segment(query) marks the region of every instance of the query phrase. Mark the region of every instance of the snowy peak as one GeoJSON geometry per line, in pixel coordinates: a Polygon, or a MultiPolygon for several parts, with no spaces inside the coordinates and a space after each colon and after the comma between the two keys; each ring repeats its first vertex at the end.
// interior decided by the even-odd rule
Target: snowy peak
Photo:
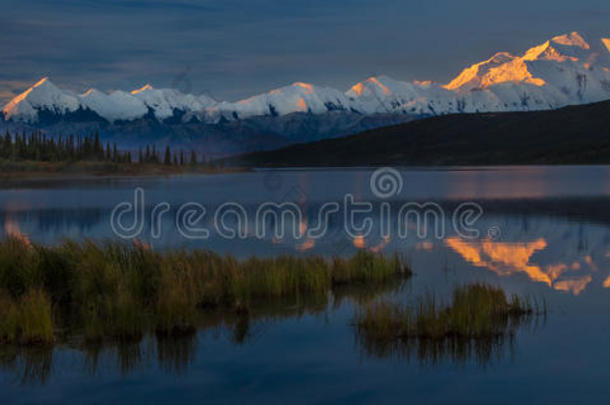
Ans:
{"type": "Polygon", "coordinates": [[[207,113],[214,121],[222,117],[229,120],[268,115],[270,116],[285,115],[297,112],[319,114],[333,110],[346,110],[349,106],[350,102],[346,95],[340,91],[332,88],[316,86],[308,83],[296,82],[289,85],[233,103],[223,102],[209,108],[207,113]]]}
{"type": "Polygon", "coordinates": [[[27,122],[32,122],[36,120],[38,115],[38,110],[48,110],[58,114],[63,114],[77,110],[80,104],[77,97],[56,87],[46,76],[24,92],[17,96],[6,105],[3,111],[5,119],[18,118],[27,122]]]}
{"type": "Polygon", "coordinates": [[[435,83],[428,81],[403,82],[384,76],[370,78],[352,87],[346,94],[354,100],[356,109],[360,111],[371,111],[375,113],[407,114],[416,115],[433,115],[459,112],[456,99],[456,93],[449,90],[435,83]]]}
{"type": "Polygon", "coordinates": [[[162,120],[172,117],[177,110],[180,111],[190,113],[201,111],[217,103],[216,101],[204,95],[199,97],[192,95],[186,95],[175,89],[156,89],[148,84],[141,88],[132,91],[131,94],[142,102],[145,106],[153,111],[156,118],[162,120]]]}
{"type": "Polygon", "coordinates": [[[372,97],[381,96],[385,97],[390,96],[393,94],[392,88],[402,84],[402,82],[398,82],[386,76],[380,76],[378,77],[370,77],[364,81],[356,84],[350,88],[347,93],[350,97],[372,97]]]}
{"type": "Polygon", "coordinates": [[[549,52],[550,42],[548,41],[543,44],[528,50],[523,57],[517,57],[505,52],[498,53],[488,60],[473,65],[461,72],[458,77],[445,86],[448,90],[464,92],[476,89],[482,89],[506,82],[532,84],[538,86],[542,86],[546,83],[540,78],[534,77],[526,62],[538,59],[541,55],[549,52]]]}
{"type": "Polygon", "coordinates": [[[558,36],[546,42],[527,51],[523,57],[524,60],[531,61],[542,60],[553,61],[562,63],[568,61],[576,62],[583,58],[587,58],[591,53],[591,46],[577,33],[573,33],[569,35],[558,36]]]}
{"type": "Polygon", "coordinates": [[[148,90],[153,90],[153,87],[149,84],[147,84],[142,87],[138,89],[131,91],[131,94],[135,95],[136,94],[147,91],[148,90]]]}
{"type": "Polygon", "coordinates": [[[462,93],[480,89],[489,89],[493,91],[494,86],[509,83],[526,86],[535,86],[543,88],[553,105],[561,104],[589,102],[610,98],[608,86],[608,58],[603,49],[608,47],[602,38],[598,46],[593,46],[578,33],[572,33],[558,36],[528,50],[521,57],[515,57],[505,53],[496,54],[493,58],[465,69],[458,77],[444,87],[462,93]]]}
{"type": "Polygon", "coordinates": [[[500,51],[488,59],[468,67],[446,85],[418,81],[408,82],[396,80],[386,76],[374,76],[355,84],[345,92],[333,88],[298,82],[234,102],[217,101],[205,95],[184,94],[174,89],[157,89],[148,84],[131,92],[117,91],[106,93],[93,88],[80,95],[58,88],[45,78],[12,100],[3,110],[5,119],[36,122],[42,110],[61,115],[81,109],[91,111],[110,122],[139,119],[151,115],[159,121],[186,122],[196,119],[208,123],[215,123],[221,120],[236,120],[258,116],[281,116],[294,113],[321,114],[331,111],[347,111],[365,114],[389,114],[434,115],[454,113],[505,111],[526,111],[558,108],[566,105],[588,103],[610,99],[610,38],[590,40],[575,32],[554,37],[518,55],[500,51]]]}
{"type": "Polygon", "coordinates": [[[118,120],[132,120],[144,117],[151,109],[157,119],[163,120],[173,116],[177,109],[185,113],[203,111],[217,102],[206,95],[186,95],[174,89],[155,89],[148,84],[141,88],[130,92],[118,91],[107,93],[92,88],[80,95],[59,88],[50,82],[49,78],[43,78],[30,88],[10,101],[3,110],[4,118],[8,120],[15,120],[31,123],[37,122],[39,111],[48,111],[58,115],[62,115],[82,109],[91,111],[110,122],[114,122],[118,120]]]}
{"type": "Polygon", "coordinates": [[[571,32],[573,33],[557,36],[551,39],[551,41],[557,44],[566,46],[579,47],[586,50],[590,50],[590,46],[581,35],[577,32],[571,32]]]}
{"type": "Polygon", "coordinates": [[[119,120],[132,120],[140,117],[146,114],[148,110],[144,103],[129,93],[121,91],[116,91],[109,94],[100,91],[96,89],[91,89],[79,96],[80,102],[83,107],[96,113],[100,116],[111,122],[119,120]]]}
{"type": "Polygon", "coordinates": [[[449,90],[454,90],[466,87],[470,89],[485,86],[485,77],[489,74],[491,70],[510,62],[514,61],[516,57],[506,52],[499,52],[487,60],[473,65],[467,68],[463,71],[452,81],[443,87],[449,90]]]}

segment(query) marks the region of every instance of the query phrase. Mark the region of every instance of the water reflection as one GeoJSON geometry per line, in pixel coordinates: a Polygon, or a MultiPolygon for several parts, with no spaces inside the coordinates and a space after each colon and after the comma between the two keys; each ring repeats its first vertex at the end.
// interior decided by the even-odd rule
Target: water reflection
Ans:
{"type": "Polygon", "coordinates": [[[158,363],[163,371],[169,374],[183,375],[187,372],[189,367],[194,364],[196,356],[198,341],[195,333],[182,336],[157,336],[156,345],[157,357],[158,363]]]}
{"type": "MultiPolygon", "coordinates": [[[[70,369],[94,377],[109,373],[127,377],[136,372],[154,366],[167,375],[182,376],[187,375],[204,354],[205,346],[211,336],[216,340],[220,338],[237,347],[249,342],[252,338],[265,335],[263,329],[270,325],[270,320],[278,321],[299,315],[303,308],[297,311],[285,308],[267,317],[241,314],[221,321],[213,316],[209,328],[201,327],[198,332],[181,335],[148,335],[138,340],[120,342],[51,348],[32,348],[5,346],[0,349],[0,369],[15,383],[22,385],[45,385],[51,381],[55,372],[63,368],[54,361],[56,357],[64,358],[68,352],[73,360],[70,369]]],[[[543,325],[537,321],[532,322],[532,317],[520,320],[508,320],[505,325],[506,333],[477,339],[467,339],[453,338],[436,340],[426,339],[408,339],[392,342],[382,342],[357,335],[356,342],[365,357],[394,358],[426,366],[437,366],[445,362],[460,364],[472,363],[482,366],[488,366],[512,356],[518,342],[518,333],[534,333],[535,329],[543,325]]],[[[314,307],[307,310],[318,314],[324,311],[314,307]]]]}
{"type": "MultiPolygon", "coordinates": [[[[104,344],[85,347],[71,341],[53,349],[20,349],[3,346],[0,352],[1,375],[16,384],[46,384],[57,381],[67,393],[80,375],[128,376],[140,370],[161,370],[161,378],[152,372],[141,378],[147,387],[163,384],[165,374],[183,375],[204,367],[207,356],[214,357],[213,371],[221,375],[219,389],[224,395],[244,383],[222,374],[220,362],[234,353],[235,370],[245,364],[268,365],[269,358],[260,361],[259,351],[272,358],[283,347],[306,358],[275,363],[270,367],[304,369],[308,374],[322,373],[324,388],[328,378],[340,381],[358,368],[362,378],[355,383],[378,388],[374,378],[399,384],[393,377],[396,366],[408,375],[410,364],[442,366],[447,363],[472,363],[494,366],[498,360],[516,358],[516,366],[493,375],[495,384],[507,372],[520,372],[519,378],[535,380],[545,375],[549,387],[567,379],[556,353],[564,354],[571,369],[581,363],[583,385],[606,375],[607,305],[610,286],[610,253],[609,168],[541,168],[496,170],[404,171],[405,185],[400,201],[390,201],[393,208],[405,201],[434,201],[450,209],[466,199],[475,199],[486,211],[479,224],[482,240],[465,240],[450,234],[444,239],[348,238],[342,232],[341,218],[331,222],[329,236],[320,240],[258,240],[250,235],[247,239],[226,241],[212,236],[210,240],[192,242],[178,236],[168,215],[167,231],[159,240],[142,240],[154,248],[197,247],[241,257],[298,254],[350,256],[359,249],[371,249],[385,253],[399,252],[411,259],[416,275],[408,289],[394,291],[393,287],[337,289],[331,297],[314,297],[303,301],[262,303],[250,313],[208,314],[195,334],[176,336],[146,336],[137,342],[104,344]],[[531,338],[544,324],[531,321],[509,327],[513,330],[503,337],[474,341],[408,341],[386,345],[358,340],[356,350],[348,343],[353,337],[349,325],[351,307],[387,293],[407,297],[426,287],[449,290],[455,285],[477,279],[501,285],[511,292],[544,293],[551,309],[549,324],[567,313],[571,316],[543,329],[544,342],[531,338]],[[400,363],[381,370],[386,361],[368,361],[358,364],[358,355],[380,359],[398,358],[400,363]],[[77,370],[66,378],[59,375],[66,358],[72,358],[77,370]],[[494,225],[503,231],[498,239],[487,238],[486,230],[494,225]],[[291,334],[273,334],[284,325],[289,325],[291,334]],[[327,316],[332,319],[332,327],[322,328],[327,316]],[[538,356],[548,362],[541,371],[538,356]],[[293,323],[295,319],[306,319],[302,324],[293,323]]],[[[324,201],[339,201],[347,191],[369,201],[369,171],[342,171],[280,172],[282,181],[279,189],[266,189],[262,173],[170,179],[127,179],[103,181],[16,183],[13,189],[0,190],[0,230],[25,235],[35,242],[52,243],[65,237],[102,239],[110,237],[109,213],[116,203],[131,200],[134,186],[145,187],[150,203],[169,201],[173,207],[186,201],[216,204],[237,200],[249,209],[262,201],[303,201],[310,215],[300,227],[315,226],[317,209],[324,201]],[[301,191],[294,199],[290,189],[297,185],[301,191]]],[[[108,380],[89,380],[90,385],[98,387],[108,380]]],[[[298,379],[311,376],[295,373],[298,379]]]]}
{"type": "MultiPolygon", "coordinates": [[[[96,376],[107,370],[126,376],[147,366],[155,359],[159,369],[168,374],[177,375],[184,375],[195,362],[202,341],[210,334],[223,337],[234,346],[244,345],[264,331],[264,327],[290,319],[298,319],[305,316],[326,314],[354,305],[364,304],[380,297],[399,294],[404,290],[410,281],[401,278],[381,283],[372,288],[366,285],[337,286],[333,288],[332,293],[322,295],[318,294],[299,296],[296,300],[283,298],[260,300],[254,300],[248,310],[202,309],[196,329],[178,333],[156,333],[125,340],[101,340],[90,343],[77,336],[66,336],[59,347],[25,347],[0,345],[0,367],[22,384],[46,384],[56,369],[53,362],[55,350],[64,353],[68,351],[73,352],[81,370],[90,376],[96,376]]],[[[69,325],[63,325],[62,329],[70,330],[69,325]]]]}
{"type": "MultiPolygon", "coordinates": [[[[542,238],[529,242],[500,242],[489,239],[478,241],[467,240],[457,237],[452,237],[445,240],[446,245],[461,256],[465,261],[479,268],[483,268],[491,271],[502,277],[508,277],[520,273],[525,274],[531,281],[542,283],[558,291],[568,292],[576,296],[580,295],[593,280],[592,274],[600,272],[591,256],[587,255],[581,258],[574,257],[572,262],[565,263],[559,262],[543,265],[535,263],[532,258],[536,252],[542,251],[548,247],[546,239],[542,238]],[[587,271],[591,274],[581,274],[587,271]]],[[[605,285],[608,280],[601,282],[605,285]]]]}
{"type": "Polygon", "coordinates": [[[378,300],[363,306],[357,310],[353,321],[354,331],[357,343],[366,357],[387,358],[396,358],[409,361],[414,360],[421,365],[437,365],[448,362],[456,364],[475,363],[482,366],[486,366],[504,359],[507,355],[511,355],[516,347],[518,334],[534,332],[546,322],[546,304],[541,305],[536,298],[514,296],[508,299],[503,290],[486,284],[473,284],[469,286],[455,288],[451,302],[446,304],[433,293],[426,294],[414,304],[406,305],[402,302],[378,300]]]}
{"type": "Polygon", "coordinates": [[[363,355],[368,358],[372,357],[382,359],[392,358],[410,362],[415,362],[422,366],[436,366],[448,362],[461,365],[472,363],[482,367],[487,367],[504,360],[513,357],[516,346],[515,330],[505,335],[499,336],[490,336],[483,339],[472,340],[455,338],[451,338],[435,340],[429,339],[407,339],[388,342],[382,342],[362,336],[357,336],[356,341],[361,348],[363,355]]]}
{"type": "Polygon", "coordinates": [[[53,370],[53,349],[48,347],[32,348],[25,349],[12,346],[3,346],[0,346],[0,368],[4,371],[10,373],[13,377],[14,382],[22,385],[37,384],[45,384],[51,375],[53,370]]]}

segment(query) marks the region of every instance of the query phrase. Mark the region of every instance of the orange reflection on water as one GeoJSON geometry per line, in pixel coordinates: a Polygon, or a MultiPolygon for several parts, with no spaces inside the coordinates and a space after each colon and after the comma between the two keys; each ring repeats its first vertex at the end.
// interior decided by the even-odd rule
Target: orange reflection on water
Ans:
{"type": "Polygon", "coordinates": [[[518,272],[526,273],[531,279],[538,282],[542,282],[550,286],[552,285],[552,278],[547,274],[538,266],[529,263],[531,257],[536,251],[543,250],[547,245],[546,239],[541,238],[532,242],[521,242],[513,243],[495,242],[491,240],[487,240],[471,242],[463,240],[457,237],[447,238],[445,242],[448,246],[458,253],[467,261],[478,267],[485,267],[495,272],[501,276],[508,276],[518,272]]]}
{"type": "Polygon", "coordinates": [[[144,250],[152,250],[152,244],[145,241],[145,240],[137,238],[136,238],[132,240],[132,243],[134,247],[144,250]]]}
{"type": "MultiPolygon", "coordinates": [[[[543,238],[528,242],[497,242],[488,239],[480,241],[469,241],[456,237],[445,239],[445,244],[460,255],[468,262],[477,267],[486,268],[503,277],[514,275],[518,273],[525,273],[532,281],[541,282],[558,291],[570,292],[575,295],[581,294],[593,280],[591,275],[562,279],[558,279],[567,272],[582,269],[578,261],[571,264],[560,263],[541,266],[530,261],[535,252],[543,250],[547,247],[547,241],[543,238]]],[[[596,271],[597,267],[590,256],[586,256],[584,260],[592,271],[596,271]]],[[[610,276],[604,283],[605,287],[610,288],[610,276]]]]}
{"type": "Polygon", "coordinates": [[[364,249],[366,247],[366,243],[364,237],[360,235],[361,236],[356,236],[353,240],[353,244],[356,248],[360,249],[364,249]]]}
{"type": "Polygon", "coordinates": [[[315,247],[315,240],[309,238],[299,245],[298,243],[295,247],[297,251],[302,252],[310,250],[314,247],[315,247]]]}
{"type": "Polygon", "coordinates": [[[586,263],[586,264],[590,266],[592,270],[596,271],[600,270],[599,269],[595,263],[593,261],[592,257],[589,255],[587,255],[584,259],[586,263]]]}
{"type": "Polygon", "coordinates": [[[420,242],[415,245],[415,249],[417,250],[430,251],[434,249],[434,245],[432,242],[428,241],[422,241],[424,242],[420,242]]]}
{"type": "Polygon", "coordinates": [[[584,291],[588,285],[592,280],[592,275],[588,275],[580,278],[558,281],[554,284],[553,288],[560,291],[570,292],[574,294],[574,295],[578,295],[584,291]]]}
{"type": "Polygon", "coordinates": [[[374,253],[378,253],[382,251],[389,243],[391,239],[387,236],[384,236],[381,242],[376,245],[371,247],[370,250],[370,251],[374,253]]]}
{"type": "Polygon", "coordinates": [[[22,242],[25,246],[31,247],[31,242],[28,236],[21,231],[18,222],[13,218],[9,216],[6,220],[4,228],[6,235],[16,239],[22,242]]]}

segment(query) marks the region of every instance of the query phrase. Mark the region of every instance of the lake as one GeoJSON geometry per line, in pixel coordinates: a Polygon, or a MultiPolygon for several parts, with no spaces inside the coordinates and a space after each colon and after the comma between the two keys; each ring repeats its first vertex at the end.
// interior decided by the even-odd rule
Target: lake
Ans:
{"type": "Polygon", "coordinates": [[[0,186],[0,223],[5,234],[18,235],[34,242],[56,243],[65,238],[117,239],[117,223],[134,239],[154,249],[201,248],[238,257],[288,255],[352,256],[361,248],[386,254],[397,253],[414,268],[415,276],[399,287],[378,294],[412,303],[427,293],[446,299],[454,287],[481,280],[545,303],[549,311],[516,330],[512,337],[489,348],[473,348],[467,352],[434,352],[418,344],[407,350],[373,351],[360,342],[351,323],[358,300],[336,300],[324,308],[291,309],[255,318],[244,324],[230,325],[215,321],[192,337],[168,342],[150,336],[137,343],[83,350],[67,342],[52,349],[2,350],[0,354],[0,398],[3,403],[64,402],[68,398],[79,403],[197,401],[230,403],[253,402],[351,402],[407,401],[443,403],[458,399],[484,404],[497,397],[506,401],[601,402],[609,398],[610,327],[610,167],[582,166],[574,167],[406,168],[381,172],[372,169],[264,170],[238,174],[185,176],[166,178],[99,178],[4,181],[0,186]],[[263,215],[260,207],[278,207],[268,203],[286,203],[295,217],[263,215]],[[118,221],[117,204],[126,214],[118,221]]]}

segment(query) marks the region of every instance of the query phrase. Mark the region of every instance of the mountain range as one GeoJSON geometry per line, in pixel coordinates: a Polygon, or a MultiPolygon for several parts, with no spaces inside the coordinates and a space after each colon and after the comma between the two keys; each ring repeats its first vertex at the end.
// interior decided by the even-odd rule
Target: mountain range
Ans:
{"type": "Polygon", "coordinates": [[[492,165],[610,164],[610,100],[591,104],[564,107],[560,109],[543,111],[457,114],[438,116],[397,125],[374,129],[350,136],[292,145],[274,150],[253,152],[223,159],[223,163],[233,166],[260,167],[297,167],[404,166],[463,166],[492,165]]]}
{"type": "Polygon", "coordinates": [[[175,89],[156,89],[148,85],[130,92],[117,90],[110,93],[91,88],[81,95],[58,87],[45,77],[3,107],[3,125],[43,128],[49,131],[69,131],[96,129],[106,138],[114,138],[120,143],[128,145],[151,140],[183,145],[194,144],[211,149],[213,153],[224,154],[274,148],[297,142],[305,142],[351,134],[378,127],[403,123],[416,118],[461,113],[551,110],[571,105],[592,103],[610,99],[610,38],[586,39],[576,32],[555,37],[518,55],[502,52],[495,54],[489,59],[466,68],[453,80],[446,84],[419,81],[405,82],[382,76],[371,77],[354,85],[346,91],[299,82],[235,102],[219,101],[205,95],[184,94],[175,89]]]}

